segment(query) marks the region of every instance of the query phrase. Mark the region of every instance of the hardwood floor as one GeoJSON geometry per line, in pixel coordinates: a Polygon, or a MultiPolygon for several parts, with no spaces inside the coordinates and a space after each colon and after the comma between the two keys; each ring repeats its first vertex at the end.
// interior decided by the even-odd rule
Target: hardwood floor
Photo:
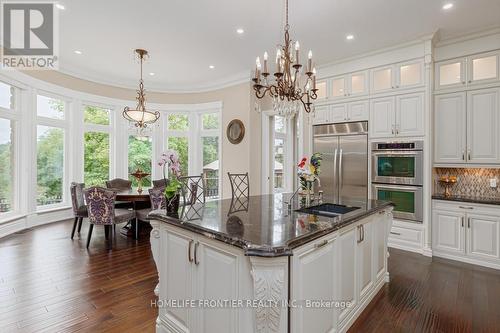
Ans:
{"type": "MultiPolygon", "coordinates": [[[[104,238],[104,228],[96,226],[89,250],[84,249],[88,225],[85,220],[80,239],[76,233],[74,241],[70,239],[72,221],[65,221],[40,227],[0,239],[0,332],[154,332],[157,309],[150,305],[155,298],[153,290],[157,282],[157,275],[147,236],[137,242],[123,237],[117,233],[113,238],[113,250],[108,250],[104,238]]],[[[389,264],[391,282],[384,287],[375,300],[356,322],[349,332],[500,332],[500,271],[493,270],[436,258],[432,259],[402,251],[391,249],[389,264]]]]}
{"type": "Polygon", "coordinates": [[[154,332],[157,309],[150,306],[151,302],[155,297],[153,290],[158,281],[158,277],[147,237],[143,237],[138,241],[119,235],[119,225],[113,239],[113,247],[111,251],[107,249],[102,226],[95,226],[89,250],[85,249],[88,226],[88,222],[84,221],[80,238],[76,232],[74,239],[70,239],[72,221],[66,221],[40,227],[0,239],[0,332],[154,332]]]}

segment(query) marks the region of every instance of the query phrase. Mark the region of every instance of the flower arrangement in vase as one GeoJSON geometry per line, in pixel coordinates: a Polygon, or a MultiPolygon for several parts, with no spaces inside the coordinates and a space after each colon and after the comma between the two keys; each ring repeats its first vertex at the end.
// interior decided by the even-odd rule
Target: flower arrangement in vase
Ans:
{"type": "Polygon", "coordinates": [[[301,194],[309,196],[314,194],[313,184],[316,180],[320,184],[320,177],[319,179],[321,160],[322,162],[322,155],[319,153],[315,153],[311,156],[309,164],[307,161],[307,157],[303,157],[298,166],[298,175],[301,188],[301,194]]]}
{"type": "Polygon", "coordinates": [[[166,199],[166,206],[167,214],[176,214],[178,211],[180,200],[180,196],[181,184],[179,180],[181,175],[180,166],[180,162],[178,154],[175,150],[170,150],[170,149],[163,153],[162,154],[160,159],[157,164],[163,168],[163,176],[167,185],[166,185],[164,194],[166,199]],[[169,176],[167,179],[167,168],[169,172],[169,176]]]}

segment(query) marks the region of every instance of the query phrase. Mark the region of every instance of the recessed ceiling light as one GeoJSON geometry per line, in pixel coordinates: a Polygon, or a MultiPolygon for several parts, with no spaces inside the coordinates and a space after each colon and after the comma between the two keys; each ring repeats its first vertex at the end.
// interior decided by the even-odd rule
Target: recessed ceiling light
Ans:
{"type": "Polygon", "coordinates": [[[454,4],[452,3],[447,3],[443,5],[442,9],[444,10],[448,10],[452,8],[453,8],[454,4]]]}
{"type": "Polygon", "coordinates": [[[82,54],[82,51],[78,50],[75,50],[74,53],[80,55],[82,54]]]}
{"type": "Polygon", "coordinates": [[[353,40],[354,39],[354,35],[350,34],[349,33],[346,37],[347,40],[353,40]]]}
{"type": "Polygon", "coordinates": [[[213,65],[209,65],[209,69],[213,69],[216,67],[213,65]]]}
{"type": "Polygon", "coordinates": [[[154,72],[150,72],[149,74],[150,76],[154,76],[156,74],[154,72]]]}
{"type": "Polygon", "coordinates": [[[56,8],[61,9],[59,10],[64,10],[65,8],[65,6],[61,4],[57,3],[56,5],[55,3],[56,8]]]}
{"type": "Polygon", "coordinates": [[[244,29],[243,28],[239,28],[235,31],[239,34],[243,34],[244,33],[244,29]]]}

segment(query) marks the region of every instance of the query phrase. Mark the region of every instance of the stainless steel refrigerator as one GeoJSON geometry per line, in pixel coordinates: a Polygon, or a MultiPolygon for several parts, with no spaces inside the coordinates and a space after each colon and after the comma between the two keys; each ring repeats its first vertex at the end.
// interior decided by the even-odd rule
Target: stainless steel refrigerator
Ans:
{"type": "Polygon", "coordinates": [[[321,166],[320,183],[320,188],[332,203],[342,204],[342,198],[366,200],[368,196],[368,122],[354,122],[350,123],[319,125],[313,126],[313,152],[321,153],[323,158],[321,166]]]}

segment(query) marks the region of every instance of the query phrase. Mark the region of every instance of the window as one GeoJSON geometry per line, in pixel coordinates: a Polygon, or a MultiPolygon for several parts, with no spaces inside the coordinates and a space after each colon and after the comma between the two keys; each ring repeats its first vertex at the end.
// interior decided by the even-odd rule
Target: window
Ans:
{"type": "Polygon", "coordinates": [[[40,206],[55,204],[59,203],[63,201],[64,158],[64,130],[60,128],[38,125],[37,128],[37,205],[40,206]]]}
{"type": "Polygon", "coordinates": [[[188,115],[180,114],[169,114],[167,117],[167,148],[174,150],[179,154],[179,158],[181,166],[181,174],[188,177],[189,173],[189,119],[188,115]]]}
{"type": "Polygon", "coordinates": [[[37,117],[37,125],[36,129],[37,137],[37,189],[36,196],[37,206],[44,206],[58,204],[64,202],[65,174],[65,133],[66,123],[65,118],[66,102],[59,99],[42,95],[37,95],[37,105],[36,109],[37,117]]]}
{"type": "MultiPolygon", "coordinates": [[[[138,187],[138,182],[136,178],[130,175],[132,173],[138,170],[140,170],[151,175],[152,171],[152,158],[153,148],[152,141],[151,137],[143,136],[138,136],[130,135],[128,142],[128,168],[129,178],[132,182],[133,187],[138,187]]],[[[142,179],[142,186],[147,187],[151,186],[151,176],[142,179]]]]}
{"type": "Polygon", "coordinates": [[[273,191],[276,193],[283,192],[285,191],[284,172],[284,159],[286,147],[286,121],[284,117],[278,116],[274,116],[274,138],[273,161],[273,191]]]}
{"type": "Polygon", "coordinates": [[[86,186],[91,186],[104,185],[105,181],[109,180],[109,165],[110,161],[109,156],[110,148],[109,135],[108,133],[94,132],[86,132],[84,135],[84,182],[86,186]]]}
{"type": "Polygon", "coordinates": [[[108,108],[90,105],[86,105],[83,110],[85,127],[84,140],[84,182],[86,186],[104,186],[105,182],[110,179],[110,149],[111,145],[110,140],[110,122],[111,110],[108,108]]]}
{"type": "Polygon", "coordinates": [[[37,95],[37,115],[40,117],[44,117],[54,119],[64,119],[64,109],[65,107],[64,102],[56,99],[40,95],[37,95]]]}
{"type": "Polygon", "coordinates": [[[167,148],[172,149],[178,152],[181,164],[181,174],[191,176],[203,174],[206,182],[206,193],[208,198],[219,198],[220,178],[220,112],[212,110],[208,111],[194,111],[182,113],[170,113],[165,117],[167,122],[166,128],[167,140],[167,148]]]}
{"type": "Polygon", "coordinates": [[[14,109],[14,87],[13,87],[2,82],[0,82],[0,108],[9,109],[14,109]]]}
{"type": "Polygon", "coordinates": [[[11,211],[13,202],[13,147],[12,143],[13,131],[13,121],[0,118],[0,214],[11,211]]]}

